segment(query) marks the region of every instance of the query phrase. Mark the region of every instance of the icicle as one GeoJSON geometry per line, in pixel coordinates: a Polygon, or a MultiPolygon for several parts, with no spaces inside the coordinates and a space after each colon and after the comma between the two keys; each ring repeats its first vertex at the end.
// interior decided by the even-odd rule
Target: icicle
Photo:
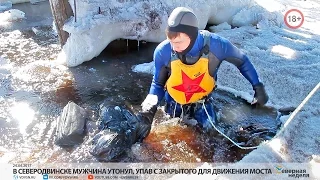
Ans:
{"type": "Polygon", "coordinates": [[[128,39],[126,39],[127,43],[127,50],[126,48],[128,54],[128,39]]]}
{"type": "Polygon", "coordinates": [[[77,13],[76,8],[77,10],[76,5],[76,0],[74,0],[74,18],[76,23],[77,21],[77,13]]]}
{"type": "Polygon", "coordinates": [[[138,43],[137,44],[137,48],[139,52],[140,43],[139,38],[139,37],[138,35],[137,39],[138,43]]]}

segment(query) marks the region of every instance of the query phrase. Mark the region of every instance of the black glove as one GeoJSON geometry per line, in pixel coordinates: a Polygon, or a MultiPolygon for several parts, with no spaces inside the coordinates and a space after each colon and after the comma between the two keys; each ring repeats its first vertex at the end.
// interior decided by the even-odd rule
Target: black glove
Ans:
{"type": "Polygon", "coordinates": [[[263,105],[267,103],[265,102],[267,102],[269,98],[266,92],[263,84],[261,83],[256,84],[258,85],[253,86],[253,88],[255,92],[254,96],[254,100],[253,100],[252,104],[257,104],[262,106],[263,105]]]}
{"type": "Polygon", "coordinates": [[[137,114],[137,120],[138,118],[136,133],[136,142],[142,142],[144,138],[145,138],[149,135],[151,128],[151,124],[152,126],[153,119],[157,110],[157,106],[155,104],[150,110],[146,111],[142,111],[137,114]]]}

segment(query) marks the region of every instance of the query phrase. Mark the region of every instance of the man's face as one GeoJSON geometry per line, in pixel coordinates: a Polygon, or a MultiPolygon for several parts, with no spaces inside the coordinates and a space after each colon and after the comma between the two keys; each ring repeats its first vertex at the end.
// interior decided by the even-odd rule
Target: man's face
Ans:
{"type": "Polygon", "coordinates": [[[189,45],[191,41],[188,35],[184,33],[179,33],[179,35],[177,37],[172,39],[168,39],[170,42],[172,46],[174,51],[179,52],[181,52],[186,49],[189,45]]]}

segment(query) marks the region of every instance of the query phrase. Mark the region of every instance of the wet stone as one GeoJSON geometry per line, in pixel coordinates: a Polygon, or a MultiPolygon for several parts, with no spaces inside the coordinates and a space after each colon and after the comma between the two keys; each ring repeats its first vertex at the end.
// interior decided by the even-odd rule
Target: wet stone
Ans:
{"type": "Polygon", "coordinates": [[[56,134],[55,144],[62,146],[71,146],[82,143],[83,142],[83,138],[85,134],[85,126],[87,119],[87,114],[85,110],[84,109],[73,102],[70,101],[64,108],[62,113],[60,117],[59,117],[57,121],[56,134]]]}

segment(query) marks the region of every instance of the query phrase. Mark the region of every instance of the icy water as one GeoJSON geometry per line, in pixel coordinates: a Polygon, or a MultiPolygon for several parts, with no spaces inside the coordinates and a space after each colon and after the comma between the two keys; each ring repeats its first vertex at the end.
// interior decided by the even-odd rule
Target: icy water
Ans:
{"type": "MultiPolygon", "coordinates": [[[[19,162],[38,163],[53,162],[94,162],[98,161],[89,153],[91,146],[91,138],[97,131],[97,113],[99,105],[106,99],[112,104],[126,104],[136,112],[148,92],[152,75],[136,73],[131,70],[134,65],[152,61],[152,52],[157,44],[147,43],[140,43],[139,52],[136,41],[130,41],[128,48],[125,40],[117,40],[110,44],[98,57],[75,68],[68,68],[62,65],[57,65],[55,59],[60,49],[57,39],[50,26],[36,27],[36,31],[30,29],[9,31],[1,31],[0,36],[0,141],[0,162],[7,162],[14,163],[19,162]],[[92,112],[92,120],[88,122],[88,133],[83,144],[72,148],[62,148],[54,144],[55,123],[63,108],[70,100],[92,112]]],[[[198,128],[185,125],[174,120],[167,120],[160,110],[155,119],[155,126],[146,140],[140,144],[134,144],[130,150],[114,161],[129,162],[233,162],[239,160],[251,150],[240,150],[216,132],[204,133],[198,128]]],[[[279,124],[277,111],[269,108],[254,108],[241,99],[235,97],[229,93],[218,90],[213,97],[216,103],[216,108],[221,113],[220,128],[238,142],[248,142],[248,136],[252,137],[256,136],[250,145],[256,145],[264,139],[269,139],[275,134],[279,124]],[[243,126],[248,134],[238,133],[243,126]]]]}

